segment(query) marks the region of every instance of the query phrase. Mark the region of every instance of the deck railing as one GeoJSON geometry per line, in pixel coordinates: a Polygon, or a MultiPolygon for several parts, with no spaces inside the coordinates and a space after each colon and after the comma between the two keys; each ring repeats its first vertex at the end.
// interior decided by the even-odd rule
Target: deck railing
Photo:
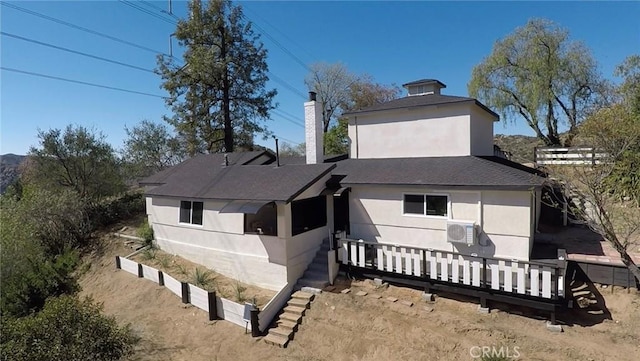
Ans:
{"type": "Polygon", "coordinates": [[[339,250],[338,259],[340,263],[357,267],[450,283],[495,290],[516,294],[554,300],[564,296],[564,284],[565,270],[563,262],[544,262],[512,260],[472,255],[466,255],[450,252],[421,248],[348,239],[337,239],[339,250]]]}
{"type": "Polygon", "coordinates": [[[534,160],[536,165],[592,165],[597,164],[605,160],[607,154],[592,147],[567,147],[563,148],[557,147],[536,147],[534,151],[534,160]]]}

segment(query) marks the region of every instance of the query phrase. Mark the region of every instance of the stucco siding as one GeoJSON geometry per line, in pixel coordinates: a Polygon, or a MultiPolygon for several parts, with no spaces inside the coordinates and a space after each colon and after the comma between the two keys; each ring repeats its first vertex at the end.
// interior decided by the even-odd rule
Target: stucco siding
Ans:
{"type": "Polygon", "coordinates": [[[356,158],[389,158],[443,156],[462,156],[470,154],[470,120],[468,104],[461,105],[450,105],[443,107],[432,107],[413,110],[402,109],[376,112],[378,113],[356,115],[350,118],[348,131],[351,142],[351,157],[356,158]]]}
{"type": "Polygon", "coordinates": [[[493,136],[493,128],[494,118],[484,110],[474,105],[471,108],[470,132],[471,136],[471,155],[484,156],[493,156],[493,145],[494,141],[493,136]]]}
{"type": "Polygon", "coordinates": [[[354,186],[350,195],[350,204],[351,238],[451,251],[467,254],[474,254],[528,260],[530,248],[530,192],[435,190],[418,187],[366,186],[354,186]],[[404,193],[415,193],[444,194],[448,195],[450,204],[447,218],[403,214],[403,197],[404,193]],[[446,227],[448,219],[476,222],[479,226],[478,244],[472,246],[451,244],[446,239],[446,227]]]}

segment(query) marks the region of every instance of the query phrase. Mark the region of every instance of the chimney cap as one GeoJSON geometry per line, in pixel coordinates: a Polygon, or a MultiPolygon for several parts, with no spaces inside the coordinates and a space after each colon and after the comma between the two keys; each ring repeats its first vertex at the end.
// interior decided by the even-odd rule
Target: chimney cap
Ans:
{"type": "Polygon", "coordinates": [[[316,92],[312,91],[309,91],[309,101],[316,101],[316,92]]]}

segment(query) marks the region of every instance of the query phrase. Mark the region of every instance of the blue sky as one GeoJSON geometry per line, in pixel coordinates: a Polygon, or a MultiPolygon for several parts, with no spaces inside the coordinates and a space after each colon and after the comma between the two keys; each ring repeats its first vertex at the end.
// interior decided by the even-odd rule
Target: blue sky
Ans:
{"type": "MultiPolygon", "coordinates": [[[[279,109],[266,124],[281,140],[302,143],[304,136],[303,128],[286,119],[281,114],[302,123],[305,88],[303,80],[308,71],[299,63],[342,62],[354,73],[368,73],[378,82],[399,84],[422,78],[435,78],[447,84],[444,94],[466,95],[472,67],[490,53],[494,43],[534,17],[548,18],[567,28],[573,40],[581,40],[591,49],[603,76],[616,80],[612,75],[614,67],[629,55],[640,52],[640,2],[367,2],[241,1],[246,15],[260,28],[255,28],[269,52],[268,61],[270,72],[281,80],[268,83],[279,91],[276,100],[279,109]]],[[[121,147],[125,136],[124,126],[132,127],[145,118],[159,123],[169,111],[165,106],[159,77],[152,73],[117,65],[19,40],[6,34],[23,37],[152,70],[156,65],[155,51],[169,53],[169,36],[175,29],[171,17],[159,10],[168,8],[168,1],[135,2],[136,6],[170,21],[165,21],[132,7],[121,1],[11,1],[0,7],[0,28],[4,34],[0,38],[2,67],[93,83],[156,95],[148,96],[70,83],[2,70],[0,74],[0,154],[9,153],[25,154],[31,145],[37,145],[37,129],[63,128],[68,124],[77,124],[101,130],[116,149],[121,147]],[[153,52],[130,46],[16,10],[13,5],[145,47],[153,52]]],[[[514,124],[496,124],[495,133],[533,135],[526,126],[514,124]]],[[[173,0],[173,9],[176,16],[183,18],[186,14],[186,2],[173,0]]],[[[255,140],[271,147],[272,141],[255,140]]]]}

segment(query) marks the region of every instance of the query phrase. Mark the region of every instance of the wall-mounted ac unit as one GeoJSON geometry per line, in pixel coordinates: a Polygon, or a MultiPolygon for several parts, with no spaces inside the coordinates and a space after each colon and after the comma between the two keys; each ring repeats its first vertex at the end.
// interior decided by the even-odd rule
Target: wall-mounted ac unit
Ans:
{"type": "Polygon", "coordinates": [[[451,243],[461,243],[469,245],[474,245],[476,242],[476,230],[475,223],[470,221],[447,221],[447,241],[451,243]]]}

